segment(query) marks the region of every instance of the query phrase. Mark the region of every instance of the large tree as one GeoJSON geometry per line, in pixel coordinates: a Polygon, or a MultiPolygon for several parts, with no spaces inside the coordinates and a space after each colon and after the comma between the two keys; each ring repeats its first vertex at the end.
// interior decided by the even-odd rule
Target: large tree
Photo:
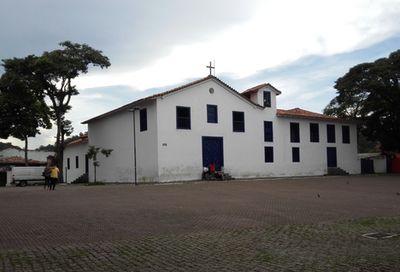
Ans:
{"type": "MultiPolygon", "coordinates": [[[[71,81],[82,74],[86,74],[90,65],[106,68],[111,65],[109,59],[101,53],[103,51],[96,50],[85,44],[79,44],[66,41],[59,44],[63,49],[54,50],[49,52],[44,52],[41,57],[37,57],[32,55],[22,59],[13,59],[27,64],[19,70],[20,75],[27,80],[26,84],[38,91],[36,95],[40,98],[46,96],[50,99],[51,116],[57,126],[56,141],[56,149],[58,166],[61,172],[63,171],[63,161],[64,139],[65,135],[70,135],[72,131],[71,122],[65,119],[65,115],[71,108],[70,103],[71,97],[80,94],[71,81]]],[[[61,174],[59,181],[63,182],[61,174]]],[[[11,60],[2,60],[6,63],[11,60]]]]}
{"type": "Polygon", "coordinates": [[[324,110],[324,114],[332,115],[343,118],[348,118],[359,119],[365,121],[364,125],[360,127],[362,133],[366,136],[368,140],[381,142],[381,151],[395,151],[400,152],[400,88],[399,84],[400,76],[400,49],[390,54],[388,58],[382,58],[370,63],[365,63],[357,65],[351,68],[349,72],[335,82],[335,89],[337,89],[337,95],[327,106],[324,110]]]}
{"type": "Polygon", "coordinates": [[[64,137],[67,132],[70,134],[71,130],[66,130],[66,124],[65,115],[71,108],[70,103],[71,97],[79,94],[76,86],[72,84],[72,80],[82,74],[87,74],[89,65],[98,66],[105,69],[111,65],[109,59],[101,53],[103,51],[96,50],[85,44],[72,43],[68,40],[59,44],[65,48],[48,52],[44,52],[36,64],[35,69],[37,78],[41,81],[44,93],[50,98],[53,115],[57,128],[56,142],[57,154],[57,160],[60,170],[63,171],[63,163],[64,137]]]}
{"type": "Polygon", "coordinates": [[[0,77],[0,138],[6,139],[10,136],[21,140],[25,142],[25,164],[28,165],[28,158],[27,154],[28,144],[28,137],[34,137],[40,133],[39,128],[48,129],[52,127],[50,119],[50,111],[44,100],[44,98],[38,85],[27,72],[35,60],[35,57],[30,56],[24,59],[16,59],[4,60],[5,73],[0,77]]]}

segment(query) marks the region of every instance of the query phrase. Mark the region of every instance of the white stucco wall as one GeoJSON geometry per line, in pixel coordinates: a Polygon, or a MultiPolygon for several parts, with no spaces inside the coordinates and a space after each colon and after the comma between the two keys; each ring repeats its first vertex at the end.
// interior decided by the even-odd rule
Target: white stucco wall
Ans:
{"type": "MultiPolygon", "coordinates": [[[[305,120],[297,118],[292,118],[278,117],[276,120],[276,129],[274,132],[274,140],[275,144],[274,151],[276,162],[274,175],[285,176],[291,176],[322,175],[326,173],[327,166],[326,165],[326,148],[323,144],[323,138],[321,135],[321,125],[319,125],[320,139],[319,143],[310,143],[309,120],[305,120]],[[299,123],[300,135],[300,143],[292,143],[291,140],[290,123],[299,123]],[[292,148],[297,146],[300,150],[300,162],[292,162],[292,148]]],[[[319,122],[311,121],[315,123],[319,122]]]]}
{"type": "Polygon", "coordinates": [[[387,159],[385,155],[383,155],[373,158],[374,162],[374,172],[377,173],[387,173],[387,159]]]}
{"type": "MultiPolygon", "coordinates": [[[[103,154],[99,153],[96,159],[100,162],[100,166],[97,169],[97,181],[134,183],[133,154],[133,113],[125,110],[89,123],[88,128],[89,145],[107,149],[113,149],[111,154],[107,159],[103,154]]],[[[89,178],[90,182],[94,181],[93,161],[90,159],[89,178]]]]}
{"type": "Polygon", "coordinates": [[[136,159],[137,167],[137,182],[142,183],[148,183],[159,182],[158,173],[158,149],[159,147],[157,141],[158,133],[157,108],[156,106],[157,100],[151,100],[144,103],[140,104],[140,109],[146,109],[147,113],[147,130],[143,131],[140,131],[140,115],[138,110],[136,114],[136,149],[137,161],[136,159]]]}

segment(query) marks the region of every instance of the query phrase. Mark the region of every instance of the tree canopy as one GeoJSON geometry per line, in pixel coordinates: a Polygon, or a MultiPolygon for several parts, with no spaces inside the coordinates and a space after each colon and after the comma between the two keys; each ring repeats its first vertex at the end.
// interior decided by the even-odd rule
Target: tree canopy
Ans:
{"type": "Polygon", "coordinates": [[[4,60],[5,73],[0,77],[0,138],[6,139],[10,136],[21,140],[25,142],[25,164],[28,165],[27,151],[28,141],[28,137],[35,137],[39,133],[39,128],[49,129],[52,127],[50,119],[50,109],[46,104],[37,82],[33,81],[31,75],[28,71],[36,57],[30,56],[24,59],[14,59],[4,60]]]}
{"type": "MultiPolygon", "coordinates": [[[[65,115],[71,108],[70,102],[72,96],[78,95],[79,93],[76,87],[71,81],[80,75],[87,73],[90,65],[106,68],[111,65],[108,57],[104,56],[101,51],[95,49],[85,44],[79,44],[66,41],[59,44],[64,49],[59,49],[44,53],[39,57],[31,55],[21,59],[14,58],[14,59],[3,60],[6,74],[11,63],[20,63],[18,69],[14,69],[14,75],[21,80],[20,85],[11,92],[9,92],[14,94],[23,90],[29,91],[37,97],[36,101],[33,96],[20,99],[27,99],[31,97],[32,101],[20,100],[10,107],[15,109],[20,108],[29,103],[36,107],[43,106],[42,110],[46,109],[44,101],[45,96],[49,98],[50,104],[51,116],[57,127],[56,143],[57,161],[59,167],[62,172],[63,166],[63,161],[64,137],[70,135],[73,131],[72,126],[70,121],[65,119],[65,115]]],[[[37,119],[39,125],[47,129],[47,120],[37,119]]],[[[7,81],[4,86],[14,86],[7,81]]],[[[33,131],[26,134],[32,138],[33,131]]],[[[6,97],[2,103],[6,101],[13,101],[6,97]]],[[[24,122],[31,121],[27,118],[23,118],[24,122]]],[[[10,134],[10,135],[18,138],[16,135],[10,134]]],[[[62,175],[60,180],[62,183],[62,175]]]]}
{"type": "Polygon", "coordinates": [[[364,125],[360,129],[363,134],[368,140],[380,142],[382,151],[393,151],[400,152],[400,88],[399,84],[400,76],[400,49],[390,54],[388,58],[382,58],[370,63],[363,63],[353,67],[342,77],[337,80],[334,88],[337,89],[337,96],[328,104],[324,110],[324,114],[345,118],[359,119],[365,121],[364,125]]]}
{"type": "Polygon", "coordinates": [[[12,148],[18,149],[21,150],[21,148],[17,146],[14,146],[11,142],[3,143],[5,142],[0,142],[0,151],[5,149],[12,148]]]}

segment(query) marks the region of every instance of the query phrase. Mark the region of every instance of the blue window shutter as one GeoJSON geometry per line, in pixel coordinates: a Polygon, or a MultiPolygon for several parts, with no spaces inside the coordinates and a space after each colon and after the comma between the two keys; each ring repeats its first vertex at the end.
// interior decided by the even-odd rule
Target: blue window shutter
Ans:
{"type": "Polygon", "coordinates": [[[207,105],[207,122],[210,123],[218,123],[218,110],[217,105],[207,105]]]}
{"type": "Polygon", "coordinates": [[[264,121],[264,141],[267,142],[273,142],[273,126],[272,121],[264,121]]]}

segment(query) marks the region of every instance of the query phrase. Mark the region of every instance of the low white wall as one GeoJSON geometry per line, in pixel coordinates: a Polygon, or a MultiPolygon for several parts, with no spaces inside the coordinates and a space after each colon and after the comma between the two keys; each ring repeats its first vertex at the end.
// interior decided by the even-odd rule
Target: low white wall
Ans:
{"type": "Polygon", "coordinates": [[[386,173],[387,171],[387,165],[386,156],[382,156],[384,155],[377,157],[378,158],[373,158],[374,162],[374,172],[377,173],[386,173]]]}

